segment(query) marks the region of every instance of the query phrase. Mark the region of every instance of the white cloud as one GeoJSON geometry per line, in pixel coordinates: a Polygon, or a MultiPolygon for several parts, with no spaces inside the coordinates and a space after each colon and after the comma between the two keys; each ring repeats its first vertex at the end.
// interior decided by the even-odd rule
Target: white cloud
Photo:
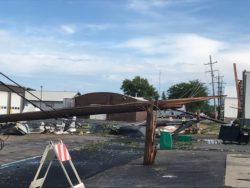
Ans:
{"type": "Polygon", "coordinates": [[[164,50],[165,52],[167,45],[168,47],[167,41],[163,41],[158,37],[146,37],[144,38],[139,38],[131,39],[127,41],[120,45],[120,47],[131,48],[132,48],[139,51],[147,54],[151,54],[164,53],[164,50]],[[156,48],[157,46],[157,50],[156,48]]]}
{"type": "Polygon", "coordinates": [[[250,70],[249,56],[250,46],[246,41],[245,45],[235,43],[233,44],[194,34],[187,33],[185,34],[172,34],[149,37],[134,38],[123,42],[122,44],[117,44],[112,48],[104,43],[86,43],[82,45],[85,41],[76,42],[70,41],[60,41],[56,38],[33,38],[21,36],[4,30],[0,31],[0,63],[1,71],[7,74],[26,75],[48,74],[53,75],[54,73],[63,75],[67,77],[83,75],[83,78],[90,76],[99,77],[104,81],[119,83],[126,78],[133,78],[136,74],[146,78],[157,87],[159,83],[159,73],[161,70],[161,88],[166,90],[168,86],[180,82],[195,79],[199,79],[205,82],[210,82],[210,76],[204,72],[210,68],[203,64],[209,62],[209,55],[212,55],[214,60],[218,60],[218,64],[215,64],[215,69],[219,69],[227,83],[234,83],[232,62],[238,63],[239,73],[245,69],[250,70]],[[88,51],[89,46],[90,47],[97,50],[92,51],[88,51]],[[125,54],[118,53],[121,49],[125,54]],[[99,53],[100,45],[103,46],[99,53]]]}
{"type": "Polygon", "coordinates": [[[76,24],[64,24],[60,26],[60,30],[64,33],[70,35],[72,35],[76,33],[77,32],[82,32],[82,31],[86,32],[86,30],[89,31],[93,32],[107,30],[105,29],[109,29],[114,26],[111,24],[98,24],[90,23],[92,24],[85,23],[87,24],[78,23],[76,24]]]}
{"type": "Polygon", "coordinates": [[[88,29],[92,30],[99,31],[105,30],[113,26],[111,25],[113,24],[83,24],[79,26],[83,29],[88,29]]]}
{"type": "Polygon", "coordinates": [[[224,75],[224,79],[229,85],[234,83],[233,64],[235,61],[237,64],[240,80],[241,78],[241,72],[245,69],[250,70],[250,65],[249,61],[250,57],[249,52],[250,48],[246,41],[246,45],[241,44],[225,42],[202,36],[195,34],[190,34],[171,34],[162,36],[135,38],[125,42],[118,47],[132,49],[133,52],[139,53],[140,56],[143,56],[143,61],[147,63],[146,66],[155,74],[150,76],[155,85],[158,85],[157,71],[162,71],[162,84],[172,84],[194,79],[199,79],[204,82],[210,83],[211,79],[209,74],[205,72],[210,70],[210,67],[203,65],[209,61],[209,55],[212,55],[213,61],[217,60],[218,64],[214,64],[214,69],[220,70],[220,75],[224,75]]]}
{"type": "Polygon", "coordinates": [[[165,7],[169,2],[166,0],[130,0],[128,4],[128,8],[132,10],[143,14],[146,15],[157,18],[163,18],[161,14],[160,13],[156,11],[156,9],[165,7]]]}
{"type": "Polygon", "coordinates": [[[226,48],[226,44],[222,42],[204,37],[194,34],[170,34],[168,35],[159,36],[155,37],[151,37],[137,38],[129,40],[120,45],[120,47],[132,48],[142,53],[151,55],[160,54],[164,54],[172,56],[178,54],[183,54],[180,56],[194,57],[201,56],[209,54],[213,54],[217,52],[226,48]]]}
{"type": "MultiPolygon", "coordinates": [[[[145,14],[149,15],[163,18],[159,12],[157,11],[160,9],[168,7],[167,8],[169,9],[165,9],[165,13],[167,12],[166,10],[172,10],[172,8],[182,7],[186,7],[178,14],[182,13],[186,14],[187,13],[197,12],[210,7],[211,5],[212,7],[212,2],[210,2],[204,5],[203,3],[202,5],[200,0],[129,0],[128,3],[127,7],[132,10],[145,14]]],[[[204,0],[202,1],[206,1],[208,0],[204,0]]],[[[173,13],[172,11],[169,12],[173,13]]]]}
{"type": "Polygon", "coordinates": [[[27,54],[0,54],[0,62],[2,70],[10,72],[23,73],[31,74],[42,73],[51,73],[56,72],[76,75],[81,74],[91,74],[104,71],[104,69],[98,61],[92,60],[85,59],[85,58],[78,54],[74,56],[73,54],[68,54],[66,55],[57,53],[56,55],[45,54],[29,53],[27,54]]]}
{"type": "Polygon", "coordinates": [[[128,6],[131,9],[142,11],[147,11],[151,8],[156,7],[156,8],[158,7],[162,7],[166,5],[167,5],[168,1],[164,0],[130,0],[128,6]]]}
{"type": "Polygon", "coordinates": [[[76,30],[74,26],[70,25],[61,25],[60,27],[63,32],[67,34],[75,34],[76,30]]]}
{"type": "MultiPolygon", "coordinates": [[[[72,75],[92,75],[105,73],[110,74],[123,74],[134,73],[138,67],[132,64],[130,59],[124,60],[126,59],[119,60],[119,58],[106,56],[88,52],[89,44],[93,49],[94,43],[88,44],[87,42],[85,47],[81,42],[72,44],[72,42],[62,41],[52,38],[40,38],[36,39],[32,38],[19,36],[10,32],[4,31],[0,31],[0,63],[1,71],[8,73],[25,75],[23,74],[31,75],[35,75],[38,73],[58,73],[72,75]],[[123,68],[121,68],[121,63],[123,63],[123,68]]],[[[99,44],[95,44],[96,49],[99,44]]]]}

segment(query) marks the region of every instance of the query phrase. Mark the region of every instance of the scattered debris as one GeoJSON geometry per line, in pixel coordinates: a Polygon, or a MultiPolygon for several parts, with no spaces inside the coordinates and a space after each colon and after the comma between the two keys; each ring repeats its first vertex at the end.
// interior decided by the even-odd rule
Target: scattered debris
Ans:
{"type": "Polygon", "coordinates": [[[197,141],[202,141],[208,144],[221,144],[224,142],[222,140],[214,139],[201,139],[203,140],[199,140],[197,141]]]}
{"type": "Polygon", "coordinates": [[[162,178],[177,178],[177,176],[173,175],[163,175],[162,178]]]}
{"type": "Polygon", "coordinates": [[[64,134],[75,133],[77,132],[76,125],[76,116],[75,116],[70,120],[65,118],[60,121],[58,120],[55,124],[51,123],[46,124],[45,122],[41,122],[41,126],[40,124],[39,129],[40,130],[42,134],[64,134]]]}
{"type": "Polygon", "coordinates": [[[17,122],[14,126],[5,131],[4,134],[17,135],[24,135],[30,133],[29,127],[27,123],[25,123],[17,122]]]}

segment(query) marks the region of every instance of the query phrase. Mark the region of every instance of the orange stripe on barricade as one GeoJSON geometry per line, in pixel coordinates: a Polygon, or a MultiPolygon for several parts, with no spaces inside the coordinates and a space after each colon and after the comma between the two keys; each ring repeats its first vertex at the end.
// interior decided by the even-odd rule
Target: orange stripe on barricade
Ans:
{"type": "Polygon", "coordinates": [[[55,151],[57,152],[59,160],[62,161],[66,161],[71,160],[71,158],[67,149],[66,145],[64,144],[57,144],[53,147],[55,147],[55,151]]]}

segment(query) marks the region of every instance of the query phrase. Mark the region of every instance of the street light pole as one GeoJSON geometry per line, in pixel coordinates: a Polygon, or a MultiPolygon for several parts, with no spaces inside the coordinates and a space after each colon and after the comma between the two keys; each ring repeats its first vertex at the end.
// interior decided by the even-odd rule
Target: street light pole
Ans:
{"type": "Polygon", "coordinates": [[[41,84],[40,89],[41,87],[40,94],[40,107],[41,109],[42,101],[42,92],[43,86],[41,84]]]}

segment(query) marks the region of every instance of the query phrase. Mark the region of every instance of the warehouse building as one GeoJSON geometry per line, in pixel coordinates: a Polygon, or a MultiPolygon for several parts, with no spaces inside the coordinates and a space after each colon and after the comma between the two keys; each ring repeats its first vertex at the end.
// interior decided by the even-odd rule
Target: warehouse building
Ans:
{"type": "Polygon", "coordinates": [[[0,84],[0,114],[9,114],[18,113],[22,112],[24,105],[24,100],[17,94],[24,96],[25,92],[25,90],[23,87],[13,86],[15,85],[6,84],[6,86],[2,84],[0,84]]]}
{"type": "Polygon", "coordinates": [[[6,84],[0,84],[0,114],[9,114],[26,112],[39,110],[39,109],[40,107],[41,109],[46,110],[52,110],[52,108],[56,109],[61,108],[74,107],[74,99],[78,94],[78,92],[58,91],[38,91],[32,90],[26,91],[26,87],[19,87],[14,85],[6,84]],[[34,106],[29,102],[21,97],[22,96],[23,96],[34,104],[39,107],[39,108],[37,108],[34,106]],[[41,99],[43,102],[39,101],[41,99]]]}
{"type": "MultiPolygon", "coordinates": [[[[76,106],[74,104],[74,96],[75,98],[78,94],[78,92],[62,91],[31,91],[27,92],[26,90],[25,94],[25,98],[27,99],[40,108],[44,110],[49,110],[63,108],[72,107],[76,106]],[[40,100],[40,99],[43,101],[42,103],[40,100]]],[[[36,108],[31,104],[27,101],[25,101],[25,107],[24,111],[36,111],[36,108]]]]}
{"type": "MultiPolygon", "coordinates": [[[[93,93],[90,93],[79,96],[75,98],[75,105],[76,107],[80,107],[94,105],[113,105],[125,103],[136,102],[141,101],[145,101],[145,99],[139,98],[135,98],[130,96],[126,96],[121,94],[109,92],[97,92],[93,93]]],[[[128,113],[110,114],[92,115],[88,118],[93,119],[111,120],[120,121],[132,121],[130,122],[142,121],[146,120],[147,113],[144,111],[140,112],[132,112],[128,113]]]]}

